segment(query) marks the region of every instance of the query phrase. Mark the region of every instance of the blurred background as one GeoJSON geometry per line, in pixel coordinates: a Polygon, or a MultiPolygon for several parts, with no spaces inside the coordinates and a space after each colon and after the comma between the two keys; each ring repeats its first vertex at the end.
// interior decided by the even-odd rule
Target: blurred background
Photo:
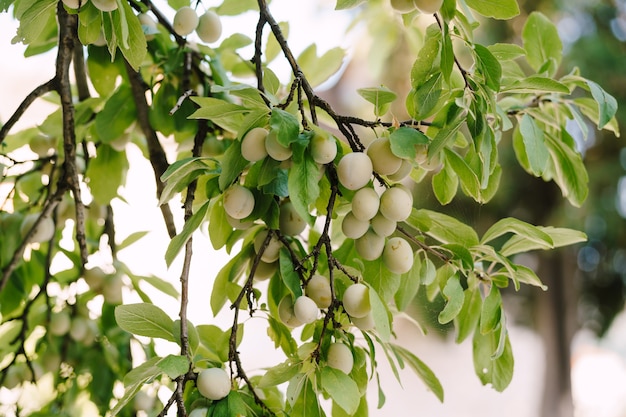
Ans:
{"type": "MultiPolygon", "coordinates": [[[[434,327],[424,336],[407,320],[399,320],[396,330],[402,343],[417,353],[438,375],[446,391],[446,403],[440,404],[410,372],[403,372],[402,388],[389,372],[381,377],[388,403],[383,410],[371,410],[372,416],[417,414],[446,417],[480,416],[559,417],[626,417],[626,315],[623,311],[626,277],[626,146],[610,132],[595,132],[591,127],[588,139],[581,144],[590,178],[590,195],[582,208],[574,208],[561,198],[560,190],[553,184],[528,176],[517,164],[511,149],[503,145],[500,156],[504,171],[500,192],[494,201],[482,206],[459,196],[444,209],[482,232],[498,218],[512,215],[530,223],[583,229],[590,239],[584,245],[528,255],[523,262],[534,267],[549,289],[546,293],[534,287],[504,293],[516,365],[513,383],[502,395],[480,384],[473,371],[470,341],[456,346],[447,328],[434,327]]],[[[334,1],[275,0],[271,7],[278,20],[292,21],[290,34],[296,54],[309,44],[313,27],[320,52],[337,44],[350,49],[350,57],[340,75],[321,92],[340,114],[360,114],[369,107],[353,90],[373,86],[375,77],[382,76],[384,85],[397,92],[407,90],[411,39],[405,38],[401,16],[391,14],[362,20],[375,36],[370,39],[357,29],[348,36],[344,33],[355,11],[333,14],[334,1]],[[336,19],[329,23],[329,11],[336,19]]],[[[626,0],[520,0],[522,14],[511,22],[481,21],[481,43],[519,42],[522,25],[528,13],[538,10],[549,16],[558,28],[565,47],[564,74],[578,66],[582,75],[597,82],[619,101],[618,119],[622,130],[626,129],[626,0]]],[[[24,59],[22,45],[10,45],[16,26],[8,14],[0,14],[0,47],[4,61],[0,87],[0,120],[6,120],[25,95],[38,84],[52,77],[53,53],[24,59]]],[[[127,202],[116,207],[116,216],[132,219],[135,227],[162,227],[152,190],[140,181],[130,184],[124,192],[127,202]]],[[[226,262],[223,252],[195,260],[198,279],[192,282],[189,317],[196,325],[213,321],[205,309],[209,271],[226,262]]],[[[178,279],[178,267],[167,270],[162,262],[145,262],[145,247],[143,253],[123,252],[124,262],[137,265],[138,271],[178,279]]],[[[438,305],[430,305],[418,295],[413,314],[436,317],[438,305]]],[[[420,189],[419,207],[437,207],[428,180],[420,189]]],[[[48,110],[43,102],[29,110],[24,124],[41,121],[48,110]]],[[[151,176],[150,167],[138,163],[131,168],[151,176]]],[[[158,229],[152,242],[167,242],[164,231],[158,229]]],[[[211,251],[208,242],[198,239],[198,252],[211,251]]],[[[178,307],[168,299],[163,306],[175,316],[178,307]]],[[[272,348],[255,346],[249,356],[264,357],[258,350],[272,348]]],[[[371,404],[377,404],[376,391],[373,386],[371,404]]],[[[236,31],[242,27],[225,25],[226,30],[236,31]]],[[[402,120],[401,109],[393,112],[402,120]]]]}

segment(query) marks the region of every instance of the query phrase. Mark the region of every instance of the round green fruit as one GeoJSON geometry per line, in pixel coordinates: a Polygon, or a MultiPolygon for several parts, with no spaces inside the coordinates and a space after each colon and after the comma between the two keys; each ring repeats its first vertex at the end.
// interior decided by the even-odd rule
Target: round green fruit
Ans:
{"type": "Polygon", "coordinates": [[[333,161],[337,154],[337,147],[336,140],[333,136],[327,137],[320,134],[317,134],[312,137],[309,147],[310,146],[311,155],[316,163],[324,165],[329,163],[333,161]]]}
{"type": "Polygon", "coordinates": [[[306,287],[306,291],[307,296],[313,300],[316,304],[318,308],[326,308],[330,307],[332,300],[332,293],[329,279],[322,275],[318,274],[314,274],[307,283],[306,287]]]}
{"type": "Polygon", "coordinates": [[[371,331],[375,329],[375,324],[371,310],[368,314],[363,317],[357,318],[359,317],[351,317],[351,321],[353,325],[354,325],[358,328],[363,331],[371,331]]]}
{"type": "Polygon", "coordinates": [[[196,29],[196,33],[201,40],[206,43],[212,43],[218,40],[222,33],[222,25],[219,16],[215,12],[211,11],[207,11],[201,16],[199,18],[198,24],[196,29]]]}
{"type": "Polygon", "coordinates": [[[368,221],[376,215],[378,211],[380,203],[380,198],[374,189],[369,187],[364,187],[356,191],[352,199],[351,206],[351,211],[356,218],[362,221],[368,221]]]}
{"type": "Polygon", "coordinates": [[[306,222],[297,212],[292,202],[290,201],[286,201],[281,204],[279,214],[279,230],[284,234],[290,236],[294,236],[303,232],[306,227],[306,222]]]}
{"type": "MultiPolygon", "coordinates": [[[[40,158],[44,158],[49,156],[55,152],[57,143],[57,138],[42,134],[38,134],[31,139],[29,143],[29,146],[33,152],[37,154],[40,158]]],[[[74,9],[79,8],[77,3],[75,8],[74,9]]]]}
{"type": "Polygon", "coordinates": [[[373,169],[372,161],[368,155],[362,152],[353,152],[347,154],[342,157],[337,166],[337,173],[339,181],[344,187],[350,190],[357,190],[363,187],[369,182],[372,175],[373,169]]]}
{"type": "Polygon", "coordinates": [[[229,393],[231,389],[231,382],[230,377],[224,369],[220,368],[208,368],[199,372],[196,382],[199,393],[208,399],[216,401],[226,397],[229,393]]]}
{"type": "Polygon", "coordinates": [[[277,139],[277,135],[275,131],[270,131],[265,139],[265,147],[267,152],[270,157],[277,161],[285,161],[292,157],[292,151],[290,147],[286,147],[279,143],[277,139]]]}
{"type": "Polygon", "coordinates": [[[346,374],[350,373],[352,369],[354,364],[354,360],[352,352],[350,348],[346,345],[342,343],[336,342],[330,344],[327,353],[327,357],[326,361],[328,366],[341,371],[346,374]]]}
{"type": "Polygon", "coordinates": [[[400,186],[396,186],[391,188],[386,189],[381,196],[380,203],[380,211],[387,219],[399,222],[406,220],[409,216],[412,210],[413,200],[412,196],[406,188],[400,186]]]}
{"type": "MultiPolygon", "coordinates": [[[[265,262],[270,263],[274,262],[278,260],[281,246],[281,243],[275,235],[272,235],[268,244],[261,256],[261,260],[265,262]]],[[[254,248],[256,253],[259,253],[267,236],[269,230],[263,230],[256,235],[254,241],[254,248]]]]}
{"type": "Polygon", "coordinates": [[[342,301],[344,309],[349,316],[359,318],[364,317],[371,311],[371,307],[369,295],[369,287],[361,283],[355,283],[346,288],[345,292],[344,292],[342,301]]]}
{"type": "Polygon", "coordinates": [[[355,240],[355,250],[363,259],[372,261],[378,259],[382,254],[384,248],[385,242],[385,238],[379,235],[372,230],[368,230],[364,235],[356,239],[355,240]]]}
{"type": "Polygon", "coordinates": [[[444,0],[413,0],[414,4],[422,13],[429,14],[433,14],[439,11],[442,5],[444,0]]]}
{"type": "Polygon", "coordinates": [[[154,35],[158,32],[157,27],[157,22],[149,15],[145,13],[139,13],[137,17],[141,25],[145,35],[147,41],[154,39],[154,35]]]}
{"type": "Polygon", "coordinates": [[[341,224],[342,230],[345,236],[352,239],[356,239],[361,237],[368,231],[369,227],[369,222],[357,219],[355,215],[351,212],[348,212],[343,219],[341,224]]]}
{"type": "Polygon", "coordinates": [[[228,215],[235,219],[243,219],[249,216],[253,211],[255,203],[255,199],[253,193],[247,188],[238,184],[233,184],[224,192],[223,205],[225,210],[228,215]]]}
{"type": "Polygon", "coordinates": [[[367,154],[370,158],[372,162],[374,171],[381,175],[389,175],[398,171],[402,163],[402,159],[393,154],[391,150],[391,146],[389,138],[385,137],[381,137],[374,140],[367,148],[367,154]]]}
{"type": "Polygon", "coordinates": [[[392,220],[388,219],[379,212],[374,217],[370,222],[371,227],[374,232],[378,235],[382,237],[386,237],[391,235],[395,231],[397,226],[397,222],[392,220]]]}
{"type": "Polygon", "coordinates": [[[242,139],[241,146],[241,151],[243,158],[250,162],[255,162],[264,159],[268,154],[265,145],[266,138],[269,133],[267,129],[260,127],[256,127],[247,132],[242,139]]]}
{"type": "Polygon", "coordinates": [[[92,0],[92,2],[96,8],[102,11],[106,12],[110,12],[115,10],[118,8],[118,4],[116,0],[92,0]]]}
{"type": "Polygon", "coordinates": [[[415,10],[416,7],[412,0],[391,0],[390,2],[393,9],[398,12],[403,13],[407,13],[411,11],[415,10]]]}
{"type": "Polygon", "coordinates": [[[305,295],[302,295],[295,300],[293,308],[296,319],[304,324],[312,323],[317,319],[319,311],[317,304],[312,299],[305,295]]]}
{"type": "Polygon", "coordinates": [[[55,336],[63,336],[69,332],[71,325],[71,319],[69,313],[64,310],[62,311],[51,314],[50,321],[48,331],[55,336]]]}
{"type": "Polygon", "coordinates": [[[286,295],[280,300],[278,307],[278,314],[280,319],[282,323],[291,328],[300,327],[303,323],[296,317],[294,309],[294,303],[291,295],[286,295]]]}
{"type": "Polygon", "coordinates": [[[404,239],[400,237],[393,237],[388,240],[385,245],[382,256],[383,263],[392,273],[401,274],[408,272],[412,268],[414,256],[413,251],[409,243],[404,239]]]}
{"type": "Polygon", "coordinates": [[[192,33],[197,27],[199,22],[199,18],[196,11],[192,8],[188,6],[184,6],[176,11],[173,21],[173,26],[174,32],[180,36],[186,36],[192,33]]]}

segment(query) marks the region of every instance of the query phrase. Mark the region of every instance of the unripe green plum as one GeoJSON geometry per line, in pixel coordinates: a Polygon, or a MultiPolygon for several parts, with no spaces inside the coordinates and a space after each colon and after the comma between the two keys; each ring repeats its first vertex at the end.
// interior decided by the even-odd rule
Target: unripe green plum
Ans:
{"type": "Polygon", "coordinates": [[[347,287],[343,295],[342,303],[345,311],[350,316],[359,318],[364,317],[371,311],[371,307],[369,295],[369,287],[361,283],[356,283],[347,287]]]}
{"type": "Polygon", "coordinates": [[[260,260],[256,267],[255,272],[254,279],[257,281],[264,281],[272,277],[276,272],[278,268],[276,262],[268,263],[260,260]]]}
{"type": "Polygon", "coordinates": [[[348,212],[342,221],[341,228],[342,226],[342,232],[349,238],[356,239],[362,236],[366,233],[369,228],[369,222],[357,219],[352,212],[348,212]]]}
{"type": "Polygon", "coordinates": [[[116,0],[92,0],[92,2],[96,8],[102,11],[106,12],[110,12],[115,10],[119,7],[116,0]]]}
{"type": "Polygon", "coordinates": [[[371,159],[374,171],[381,175],[389,175],[398,171],[402,163],[402,159],[393,154],[391,150],[391,146],[389,138],[385,137],[380,137],[373,141],[367,148],[367,154],[371,159]]]}
{"type": "Polygon", "coordinates": [[[356,239],[355,240],[355,250],[363,259],[372,261],[378,259],[382,254],[384,247],[385,242],[385,238],[377,234],[372,230],[368,230],[364,235],[356,239]]]}
{"type": "Polygon", "coordinates": [[[295,317],[301,322],[305,324],[311,323],[315,321],[318,316],[319,310],[316,303],[312,299],[305,295],[302,295],[296,299],[293,306],[295,317]]]}
{"type": "Polygon", "coordinates": [[[387,176],[387,178],[391,181],[397,182],[401,181],[405,178],[411,173],[413,166],[410,161],[406,159],[402,159],[402,163],[399,169],[394,173],[387,176]]]}
{"type": "Polygon", "coordinates": [[[346,374],[350,373],[352,369],[354,364],[354,360],[353,355],[351,350],[346,344],[335,342],[330,344],[329,348],[328,348],[326,361],[328,366],[341,371],[346,374]]]}
{"type": "Polygon", "coordinates": [[[102,285],[102,293],[106,302],[110,304],[121,304],[123,301],[122,291],[124,286],[124,283],[121,275],[117,274],[106,275],[102,285]]]}
{"type": "Polygon", "coordinates": [[[214,136],[208,136],[205,140],[202,146],[202,155],[205,156],[215,157],[223,154],[225,150],[225,145],[224,140],[219,139],[214,136]]]}
{"type": "Polygon", "coordinates": [[[357,318],[359,317],[351,317],[351,321],[353,325],[354,325],[358,328],[363,331],[371,331],[375,329],[375,324],[371,310],[368,314],[363,317],[357,318]]]}
{"type": "Polygon", "coordinates": [[[415,10],[416,7],[412,0],[391,0],[390,2],[393,9],[401,13],[407,13],[411,11],[415,10]]]}
{"type": "Polygon", "coordinates": [[[226,397],[229,393],[231,389],[231,382],[230,377],[224,369],[220,368],[208,368],[199,372],[196,382],[196,385],[200,394],[209,399],[216,401],[226,397]]]}
{"type": "Polygon", "coordinates": [[[439,11],[442,5],[444,0],[414,0],[415,6],[422,12],[426,14],[433,14],[439,11]]]}
{"type": "Polygon", "coordinates": [[[397,222],[392,220],[388,219],[379,212],[374,217],[370,222],[371,227],[378,236],[385,237],[390,236],[395,231],[397,226],[397,222]]]}
{"type": "Polygon", "coordinates": [[[139,391],[133,399],[133,407],[135,411],[149,411],[153,409],[155,404],[155,398],[147,393],[143,391],[139,391]]]}
{"type": "Polygon", "coordinates": [[[364,187],[356,191],[352,199],[351,206],[351,211],[356,219],[363,221],[368,221],[374,217],[378,211],[380,203],[380,198],[374,189],[369,187],[364,187]]]}
{"type": "Polygon", "coordinates": [[[266,138],[269,132],[267,129],[260,127],[256,127],[247,132],[242,139],[241,146],[241,152],[243,157],[250,162],[255,162],[263,159],[268,155],[265,144],[266,138]]]}
{"type": "Polygon", "coordinates": [[[292,202],[290,201],[285,201],[280,205],[279,220],[279,230],[284,234],[290,236],[294,236],[303,232],[306,227],[306,222],[297,212],[292,202]]]}
{"type": "Polygon", "coordinates": [[[86,268],[83,273],[83,278],[89,286],[92,291],[96,292],[100,291],[105,280],[106,274],[100,267],[96,266],[91,268],[86,268]]]}
{"type": "MultiPolygon", "coordinates": [[[[54,236],[55,230],[54,221],[49,217],[44,217],[39,223],[37,227],[33,232],[30,239],[31,242],[40,243],[48,241],[54,236]]],[[[21,225],[20,231],[22,238],[26,237],[41,214],[39,213],[33,213],[26,215],[21,225]]]]}
{"type": "Polygon", "coordinates": [[[206,11],[203,15],[199,17],[199,21],[196,29],[196,33],[201,40],[206,43],[212,43],[218,40],[222,33],[222,25],[219,16],[215,12],[211,11],[206,11]]]}
{"type": "Polygon", "coordinates": [[[234,228],[240,230],[246,230],[253,226],[254,225],[254,221],[245,220],[241,219],[236,219],[230,216],[226,213],[226,219],[229,224],[230,225],[234,228]]]}
{"type": "Polygon", "coordinates": [[[301,326],[303,323],[296,317],[294,309],[294,303],[291,295],[289,293],[280,300],[278,307],[278,312],[279,318],[283,324],[289,327],[293,328],[301,326]]]}
{"type": "Polygon", "coordinates": [[[192,8],[188,6],[184,6],[176,11],[173,21],[173,28],[175,33],[181,36],[186,36],[192,33],[197,27],[199,22],[199,18],[196,11],[192,8]]]}
{"type": "Polygon", "coordinates": [[[70,336],[74,341],[78,342],[82,342],[86,341],[89,335],[90,331],[89,326],[90,326],[88,318],[82,317],[76,317],[72,320],[69,332],[70,336]]]}
{"type": "Polygon", "coordinates": [[[318,163],[323,165],[332,162],[335,158],[337,154],[337,145],[336,140],[333,136],[327,137],[320,134],[315,134],[311,140],[310,145],[311,156],[313,157],[314,161],[318,163]]]}
{"type": "Polygon", "coordinates": [[[342,157],[337,166],[337,173],[339,181],[344,187],[350,190],[357,190],[365,186],[369,181],[372,175],[373,167],[372,162],[369,156],[362,152],[353,152],[347,154],[342,157]]]}
{"type": "Polygon", "coordinates": [[[189,417],[206,417],[208,412],[208,408],[204,407],[200,407],[202,408],[196,408],[191,411],[188,416],[189,417]]]}
{"type": "Polygon", "coordinates": [[[74,10],[78,9],[84,5],[89,1],[87,0],[62,0],[63,4],[69,8],[74,10]]]}
{"type": "Polygon", "coordinates": [[[57,138],[42,134],[38,134],[31,139],[29,143],[29,146],[32,151],[37,154],[40,158],[44,158],[53,154],[56,150],[57,138]]]}
{"type": "Polygon", "coordinates": [[[315,274],[308,280],[305,293],[306,292],[307,296],[313,300],[319,308],[327,308],[331,305],[332,299],[332,294],[329,279],[322,275],[319,274],[315,274]]]}
{"type": "Polygon", "coordinates": [[[253,211],[255,203],[255,199],[253,193],[245,187],[238,184],[233,184],[224,192],[223,201],[224,209],[228,215],[235,219],[243,219],[249,216],[253,211]]]}
{"type": "Polygon", "coordinates": [[[382,256],[383,263],[392,273],[402,274],[407,272],[412,268],[414,256],[413,251],[409,243],[404,239],[400,237],[393,237],[388,240],[385,245],[382,256]]]}
{"type": "MultiPolygon", "coordinates": [[[[272,235],[268,245],[261,256],[261,260],[265,262],[270,263],[274,262],[278,260],[281,246],[281,243],[275,235],[272,235]]],[[[259,253],[267,236],[269,230],[263,230],[256,235],[254,241],[254,248],[256,253],[259,253]]]]}
{"type": "Polygon", "coordinates": [[[412,196],[406,188],[399,186],[395,186],[385,190],[381,196],[380,203],[380,211],[387,219],[399,222],[406,220],[409,216],[412,210],[413,200],[412,196]]]}
{"type": "Polygon", "coordinates": [[[71,325],[71,320],[70,316],[68,312],[64,310],[63,311],[52,313],[50,320],[48,331],[55,336],[63,336],[69,332],[71,325]]]}
{"type": "Polygon", "coordinates": [[[154,39],[154,34],[158,32],[157,28],[157,24],[155,20],[149,15],[145,13],[139,13],[137,17],[141,25],[145,35],[146,40],[150,41],[150,40],[154,39]]]}
{"type": "Polygon", "coordinates": [[[269,156],[275,160],[280,161],[285,161],[292,157],[292,151],[290,147],[286,147],[279,143],[277,139],[277,135],[275,131],[270,131],[265,139],[265,147],[267,152],[269,156]]]}

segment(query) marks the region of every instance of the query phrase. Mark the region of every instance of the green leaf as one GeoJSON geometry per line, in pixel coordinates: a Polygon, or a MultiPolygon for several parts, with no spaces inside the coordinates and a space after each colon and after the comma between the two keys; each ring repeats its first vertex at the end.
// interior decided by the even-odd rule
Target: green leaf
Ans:
{"type": "Polygon", "coordinates": [[[141,336],[164,339],[173,342],[177,342],[172,332],[173,321],[165,312],[155,305],[146,303],[139,303],[135,304],[130,304],[120,305],[115,308],[115,319],[120,328],[130,333],[141,336]]]}
{"type": "Polygon", "coordinates": [[[389,104],[394,101],[397,97],[396,93],[395,93],[386,87],[382,86],[380,87],[362,88],[357,90],[357,93],[366,100],[374,105],[374,114],[379,117],[385,114],[389,108],[389,104]]]}
{"type": "Polygon", "coordinates": [[[615,98],[609,94],[596,83],[587,79],[587,83],[590,89],[592,95],[598,106],[599,115],[598,126],[599,130],[603,128],[612,120],[616,113],[617,109],[617,102],[615,98]]]}
{"type": "Polygon", "coordinates": [[[481,243],[486,243],[495,239],[507,233],[513,233],[536,243],[541,247],[546,248],[553,248],[553,243],[552,238],[540,228],[531,224],[515,218],[505,218],[500,220],[493,225],[486,231],[481,240],[481,243]]]}
{"type": "Polygon", "coordinates": [[[517,81],[501,89],[502,92],[536,94],[539,92],[552,92],[565,94],[569,94],[570,92],[569,88],[565,85],[553,79],[539,76],[531,76],[517,81]]]}
{"type": "Polygon", "coordinates": [[[367,0],[337,0],[335,8],[335,10],[343,10],[353,8],[365,2],[367,0]]]}
{"type": "Polygon", "coordinates": [[[223,206],[223,198],[219,197],[212,206],[209,218],[209,228],[208,226],[209,237],[213,248],[217,250],[223,247],[227,244],[228,240],[233,233],[233,228],[228,222],[226,213],[223,206]]]}
{"type": "Polygon", "coordinates": [[[124,184],[129,165],[125,152],[118,152],[108,145],[103,144],[97,148],[96,157],[91,159],[86,173],[88,180],[89,187],[95,201],[100,205],[107,205],[114,198],[118,195],[118,188],[124,184]]]}
{"type": "Polygon", "coordinates": [[[359,407],[361,394],[355,381],[342,371],[325,365],[320,371],[321,386],[337,405],[338,405],[350,415],[353,415],[359,407]]]}
{"type": "Polygon", "coordinates": [[[515,279],[520,282],[538,287],[545,291],[549,288],[545,285],[544,285],[536,274],[533,270],[525,266],[521,265],[515,265],[516,270],[515,273],[515,279]]]}
{"type": "MultiPolygon", "coordinates": [[[[206,349],[203,350],[203,359],[209,360],[218,363],[226,362],[228,359],[228,355],[230,339],[230,330],[224,331],[214,325],[200,325],[195,329],[197,329],[199,340],[202,347],[206,349]]],[[[237,345],[242,341],[242,329],[239,327],[237,334],[237,345]]]]}
{"type": "Polygon", "coordinates": [[[128,236],[120,243],[116,245],[117,252],[118,251],[120,251],[130,246],[150,233],[149,231],[140,231],[132,233],[128,236]]]}
{"type": "Polygon", "coordinates": [[[332,48],[319,57],[317,55],[317,48],[316,44],[311,44],[298,56],[297,60],[309,83],[313,88],[318,86],[327,80],[341,68],[346,53],[344,49],[338,47],[332,48]]]}
{"type": "Polygon", "coordinates": [[[222,16],[235,16],[243,13],[250,10],[258,10],[258,4],[256,0],[224,0],[220,6],[216,9],[216,13],[222,16]]]}
{"type": "Polygon", "coordinates": [[[17,41],[27,45],[38,40],[47,26],[48,28],[48,22],[55,19],[56,15],[56,9],[58,2],[54,0],[34,0],[30,1],[21,1],[14,13],[16,18],[20,20],[20,25],[17,30],[17,34],[14,43],[17,41]]]}
{"type": "Polygon", "coordinates": [[[527,114],[524,114],[520,122],[520,133],[522,137],[525,149],[525,153],[532,173],[537,176],[541,176],[546,168],[550,155],[547,147],[545,143],[545,137],[543,132],[536,123],[534,119],[527,114]]]}
{"type": "Polygon", "coordinates": [[[433,70],[436,60],[439,56],[439,51],[441,44],[441,32],[437,26],[434,24],[427,28],[424,44],[420,50],[417,59],[415,60],[411,70],[411,86],[414,88],[421,86],[428,78],[433,70]]]}
{"type": "Polygon", "coordinates": [[[288,381],[294,377],[299,371],[302,365],[298,364],[293,364],[291,360],[287,360],[266,370],[259,381],[257,385],[260,388],[267,388],[279,385],[288,381]]]}
{"type": "Polygon", "coordinates": [[[444,393],[442,385],[436,376],[429,367],[412,353],[406,349],[400,346],[394,344],[390,344],[393,350],[405,360],[414,371],[439,400],[443,403],[444,399],[444,393]]]}
{"type": "Polygon", "coordinates": [[[447,301],[446,305],[439,315],[438,318],[439,323],[444,324],[448,323],[454,319],[460,312],[463,306],[464,300],[464,292],[457,274],[456,274],[449,278],[442,292],[447,301]]]}
{"type": "Polygon", "coordinates": [[[442,92],[442,82],[443,78],[440,72],[431,76],[422,84],[415,88],[411,89],[407,98],[407,111],[409,111],[411,117],[416,120],[424,120],[433,114],[437,109],[437,105],[442,92]]]}
{"type": "Polygon", "coordinates": [[[483,335],[478,331],[474,332],[473,345],[473,351],[474,365],[476,374],[483,385],[490,383],[496,391],[501,392],[509,385],[513,377],[514,365],[514,358],[508,335],[505,328],[500,327],[500,330],[483,335]],[[492,358],[493,354],[497,351],[500,344],[500,336],[503,331],[504,333],[503,353],[495,359],[492,358]]]}
{"type": "Polygon", "coordinates": [[[242,172],[244,168],[248,165],[248,161],[243,158],[241,151],[241,141],[233,141],[233,143],[228,147],[223,156],[220,165],[222,169],[219,179],[219,187],[222,191],[229,187],[233,182],[242,172]]]}
{"type": "Polygon", "coordinates": [[[449,148],[444,148],[444,152],[446,161],[446,165],[450,165],[456,174],[463,187],[464,191],[478,201],[480,201],[481,189],[480,181],[478,175],[471,168],[464,159],[453,150],[449,148]]]}
{"type": "Polygon", "coordinates": [[[479,289],[475,288],[473,289],[467,289],[465,292],[464,301],[461,310],[455,319],[455,326],[457,330],[456,343],[462,343],[476,328],[480,319],[480,315],[483,301],[479,289]]]}
{"type": "Polygon", "coordinates": [[[170,165],[160,178],[166,184],[161,194],[159,201],[160,205],[167,203],[178,193],[182,191],[195,179],[201,175],[213,172],[217,175],[218,169],[211,169],[201,158],[191,157],[177,161],[170,165]]]}
{"type": "Polygon", "coordinates": [[[421,270],[422,266],[420,253],[416,252],[414,255],[413,265],[410,271],[402,275],[400,281],[400,286],[395,294],[394,299],[396,306],[399,311],[404,311],[409,306],[416,295],[421,284],[421,270]]]}
{"type": "Polygon", "coordinates": [[[269,123],[272,131],[276,132],[278,143],[286,147],[298,139],[300,128],[298,120],[294,115],[284,110],[277,108],[273,108],[271,114],[269,123]]]}
{"type": "Polygon", "coordinates": [[[549,76],[553,76],[556,72],[561,62],[562,56],[562,43],[556,27],[546,16],[539,12],[532,12],[526,21],[523,28],[522,33],[523,46],[526,52],[526,58],[531,67],[538,72],[544,68],[549,76]]]}
{"type": "Polygon", "coordinates": [[[487,47],[495,57],[495,58],[501,62],[504,61],[514,60],[524,55],[526,51],[520,46],[515,44],[501,43],[496,43],[487,47]]]}
{"type": "Polygon", "coordinates": [[[165,260],[168,267],[169,267],[184,246],[201,224],[205,218],[207,213],[210,201],[206,201],[185,223],[181,232],[177,235],[173,237],[169,244],[165,254],[165,260]]]}
{"type": "Polygon", "coordinates": [[[474,48],[476,55],[476,63],[478,68],[482,73],[485,79],[485,84],[495,92],[500,91],[500,80],[502,76],[502,69],[500,63],[487,47],[479,44],[474,44],[474,48]]]}
{"type": "MultiPolygon", "coordinates": [[[[552,241],[552,248],[556,248],[582,242],[586,241],[587,239],[586,235],[582,232],[573,229],[535,226],[541,231],[549,235],[552,241]]],[[[530,240],[523,236],[514,235],[502,247],[500,251],[503,256],[510,256],[515,254],[538,249],[547,249],[546,245],[536,240],[530,240]]]]}
{"type": "Polygon", "coordinates": [[[389,137],[391,150],[394,155],[400,158],[411,159],[415,159],[417,151],[415,146],[428,144],[429,140],[427,136],[419,130],[403,126],[402,126],[392,132],[389,137]]]}
{"type": "Polygon", "coordinates": [[[135,71],[138,71],[147,53],[147,47],[146,38],[140,23],[136,17],[128,1],[118,1],[119,8],[111,13],[114,30],[118,39],[118,46],[126,60],[135,71]]]}
{"type": "Polygon", "coordinates": [[[287,408],[287,415],[303,417],[325,417],[325,414],[319,402],[318,396],[313,388],[312,383],[306,375],[302,374],[297,374],[290,382],[287,389],[287,401],[292,405],[291,409],[287,408]]]}
{"type": "Polygon", "coordinates": [[[480,331],[482,335],[492,332],[497,329],[500,323],[502,312],[502,300],[500,291],[496,285],[491,285],[489,292],[483,303],[480,315],[480,331]]]}
{"type": "Polygon", "coordinates": [[[588,175],[581,155],[566,144],[559,140],[548,135],[546,143],[550,152],[555,171],[554,181],[558,184],[561,189],[563,196],[567,198],[573,206],[580,207],[585,200],[588,194],[588,175]]]}
{"type": "Polygon", "coordinates": [[[459,182],[457,175],[452,168],[451,164],[445,164],[443,168],[432,177],[432,188],[435,195],[440,204],[445,205],[451,202],[457,193],[459,182]]]}
{"type": "Polygon", "coordinates": [[[391,335],[391,326],[388,308],[379,295],[374,289],[370,287],[369,294],[372,314],[376,330],[380,338],[384,342],[389,342],[391,335]]]}
{"type": "Polygon", "coordinates": [[[254,249],[252,245],[248,245],[235,255],[229,261],[218,273],[215,279],[211,293],[211,298],[210,303],[213,314],[217,315],[220,311],[228,298],[227,288],[229,283],[240,277],[248,264],[250,258],[254,253],[254,249]]]}
{"type": "Polygon", "coordinates": [[[320,183],[318,182],[319,168],[308,152],[304,152],[301,159],[298,161],[294,158],[288,174],[288,186],[290,199],[296,211],[307,223],[311,224],[315,219],[311,216],[309,206],[315,202],[320,193],[320,183]]]}
{"type": "Polygon", "coordinates": [[[491,17],[498,19],[508,20],[516,16],[520,13],[519,7],[516,0],[466,0],[467,5],[482,15],[487,17],[491,17]]]}
{"type": "Polygon", "coordinates": [[[245,115],[249,112],[248,108],[219,99],[210,97],[189,97],[200,107],[188,117],[192,119],[207,119],[227,130],[236,134],[243,123],[245,115]]]}
{"type": "Polygon", "coordinates": [[[178,377],[188,372],[190,365],[188,358],[184,356],[170,354],[159,361],[156,365],[163,373],[167,374],[169,378],[173,380],[178,377]]]}
{"type": "Polygon", "coordinates": [[[153,357],[140,365],[135,367],[125,375],[124,380],[125,391],[123,396],[117,402],[111,410],[111,415],[115,416],[127,405],[140,390],[143,385],[154,379],[164,372],[156,365],[162,359],[159,357],[153,357]]]}
{"type": "Polygon", "coordinates": [[[302,289],[299,274],[296,272],[293,264],[288,250],[282,247],[279,253],[279,260],[280,274],[283,281],[285,285],[293,295],[294,300],[302,295],[302,289]]]}
{"type": "Polygon", "coordinates": [[[455,218],[445,214],[425,209],[414,210],[407,221],[413,226],[443,243],[457,243],[469,247],[477,245],[479,241],[478,237],[474,229],[461,222],[455,218]]]}

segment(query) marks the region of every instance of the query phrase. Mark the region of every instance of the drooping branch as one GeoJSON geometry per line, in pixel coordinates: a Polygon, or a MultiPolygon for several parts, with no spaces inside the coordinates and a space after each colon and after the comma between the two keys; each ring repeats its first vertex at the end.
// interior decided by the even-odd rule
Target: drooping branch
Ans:
{"type": "MultiPolygon", "coordinates": [[[[165,152],[149,119],[149,107],[145,95],[146,88],[140,74],[136,71],[126,62],[126,68],[137,112],[137,119],[140,127],[146,139],[147,143],[150,162],[154,172],[157,192],[157,198],[160,198],[165,186],[161,179],[162,174],[166,171],[169,166],[165,152]]],[[[166,203],[159,206],[170,238],[174,237],[177,233],[172,213],[169,204],[166,203]]]]}
{"type": "Polygon", "coordinates": [[[38,86],[27,95],[4,125],[0,129],[0,143],[1,145],[11,129],[20,119],[33,102],[38,98],[50,92],[55,90],[56,84],[56,79],[54,78],[38,86]]]}

